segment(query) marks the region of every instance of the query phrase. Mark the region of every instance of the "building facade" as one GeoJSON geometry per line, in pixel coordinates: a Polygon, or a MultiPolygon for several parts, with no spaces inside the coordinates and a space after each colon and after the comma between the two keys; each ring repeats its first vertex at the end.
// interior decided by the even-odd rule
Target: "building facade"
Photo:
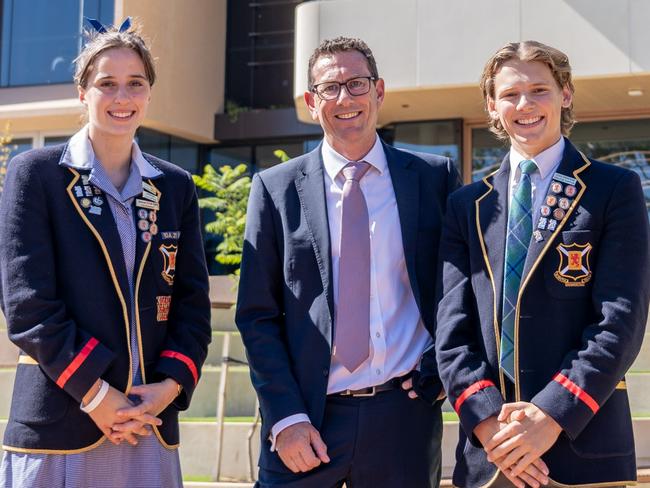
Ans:
{"type": "Polygon", "coordinates": [[[0,129],[10,121],[14,152],[64,141],[81,126],[83,113],[72,80],[72,63],[82,43],[83,15],[112,25],[131,15],[140,21],[157,60],[158,79],[154,87],[148,116],[137,137],[143,149],[197,173],[205,163],[219,164],[248,163],[252,172],[279,163],[272,151],[282,149],[293,157],[315,147],[321,137],[320,127],[311,123],[303,102],[308,56],[322,39],[343,35],[362,37],[373,49],[387,90],[377,129],[386,141],[397,146],[449,155],[456,161],[466,183],[481,177],[498,165],[506,149],[488,130],[478,82],[485,60],[507,41],[536,39],[564,50],[571,58],[576,86],[575,109],[578,120],[571,137],[587,155],[630,167],[641,175],[650,202],[650,49],[650,3],[646,0],[549,0],[541,3],[524,0],[335,0],[58,0],[0,0],[0,129]]]}

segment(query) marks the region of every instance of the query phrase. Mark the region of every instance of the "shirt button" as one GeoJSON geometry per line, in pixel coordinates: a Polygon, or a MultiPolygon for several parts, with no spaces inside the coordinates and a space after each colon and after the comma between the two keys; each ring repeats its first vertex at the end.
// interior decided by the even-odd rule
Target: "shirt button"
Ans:
{"type": "Polygon", "coordinates": [[[376,332],[376,337],[379,338],[381,337],[381,333],[380,332],[376,332]]]}
{"type": "Polygon", "coordinates": [[[324,370],[323,368],[323,374],[324,376],[328,376],[329,374],[329,369],[325,368],[324,370]]]}
{"type": "Polygon", "coordinates": [[[376,374],[379,375],[381,374],[381,370],[380,369],[376,369],[376,374]]]}

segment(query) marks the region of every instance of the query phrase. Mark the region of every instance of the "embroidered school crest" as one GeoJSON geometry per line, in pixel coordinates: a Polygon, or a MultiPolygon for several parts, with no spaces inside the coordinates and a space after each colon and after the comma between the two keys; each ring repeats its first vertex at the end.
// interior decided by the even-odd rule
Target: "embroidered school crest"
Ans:
{"type": "Polygon", "coordinates": [[[170,295],[166,296],[156,296],[157,306],[157,314],[156,318],[158,322],[167,321],[169,315],[171,300],[171,296],[170,295]]]}
{"type": "Polygon", "coordinates": [[[582,244],[575,243],[567,245],[561,243],[556,248],[560,256],[560,262],[557,270],[554,274],[555,278],[566,286],[572,287],[583,286],[591,279],[592,275],[589,262],[589,257],[592,247],[590,243],[582,244]]]}
{"type": "Polygon", "coordinates": [[[175,273],[176,258],[177,252],[177,245],[171,245],[173,244],[166,245],[164,244],[159,247],[159,249],[163,257],[163,269],[161,274],[164,279],[170,286],[173,285],[175,273]]]}

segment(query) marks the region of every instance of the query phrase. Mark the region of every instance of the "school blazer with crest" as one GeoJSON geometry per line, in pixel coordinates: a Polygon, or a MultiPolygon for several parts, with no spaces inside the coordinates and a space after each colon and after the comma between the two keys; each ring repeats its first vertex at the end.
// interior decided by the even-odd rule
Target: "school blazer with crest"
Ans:
{"type": "Polygon", "coordinates": [[[160,205],[155,218],[159,231],[149,240],[137,231],[133,302],[130,294],[119,235],[106,196],[92,186],[82,184],[90,171],[72,169],[58,164],[67,145],[31,150],[17,156],[10,163],[0,204],[0,289],[9,337],[21,350],[17,368],[10,415],[3,442],[4,450],[37,453],[73,453],[93,449],[105,439],[88,415],[79,410],[80,399],[99,377],[127,394],[132,385],[129,311],[133,305],[140,352],[140,370],[143,381],[150,383],[170,376],[182,385],[182,394],[159,416],[164,423],[153,430],[163,445],[171,449],[179,444],[178,411],[187,408],[200,374],[211,336],[207,272],[200,230],[196,191],[190,175],[178,167],[149,155],[143,156],[162,172],[162,176],[142,181],[155,191],[160,205]],[[77,194],[75,188],[85,186],[103,201],[100,212],[77,194]]]}
{"type": "MultiPolygon", "coordinates": [[[[500,169],[482,180],[462,188],[450,197],[441,243],[442,282],[437,321],[436,348],[439,372],[450,401],[461,419],[453,482],[458,487],[484,486],[496,478],[497,468],[489,462],[473,430],[483,420],[499,413],[503,402],[530,401],[552,416],[564,430],[543,458],[550,470],[550,478],[565,485],[612,482],[623,485],[636,479],[634,440],[624,376],[638,353],[643,339],[650,297],[650,265],[648,217],[640,179],[633,171],[585,158],[567,139],[564,154],[553,181],[562,184],[558,189],[574,183],[575,193],[563,218],[558,219],[555,230],[542,229],[531,238],[520,287],[515,324],[515,385],[499,373],[499,355],[504,261],[508,208],[509,159],[507,155],[500,169]]],[[[539,225],[539,212],[532,222],[534,231],[539,225]]]]}

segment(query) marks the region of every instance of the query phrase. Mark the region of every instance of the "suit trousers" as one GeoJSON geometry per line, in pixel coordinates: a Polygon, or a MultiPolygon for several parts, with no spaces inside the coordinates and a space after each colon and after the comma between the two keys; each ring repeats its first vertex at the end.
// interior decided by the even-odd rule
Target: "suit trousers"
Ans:
{"type": "Polygon", "coordinates": [[[404,390],[397,389],[378,393],[372,397],[345,397],[333,395],[327,397],[324,419],[320,433],[327,447],[331,461],[306,473],[278,472],[260,468],[259,479],[256,488],[282,487],[287,488],[341,488],[345,482],[346,488],[435,488],[439,486],[441,471],[441,442],[442,432],[441,401],[437,402],[432,406],[419,399],[410,399],[404,390]]]}

